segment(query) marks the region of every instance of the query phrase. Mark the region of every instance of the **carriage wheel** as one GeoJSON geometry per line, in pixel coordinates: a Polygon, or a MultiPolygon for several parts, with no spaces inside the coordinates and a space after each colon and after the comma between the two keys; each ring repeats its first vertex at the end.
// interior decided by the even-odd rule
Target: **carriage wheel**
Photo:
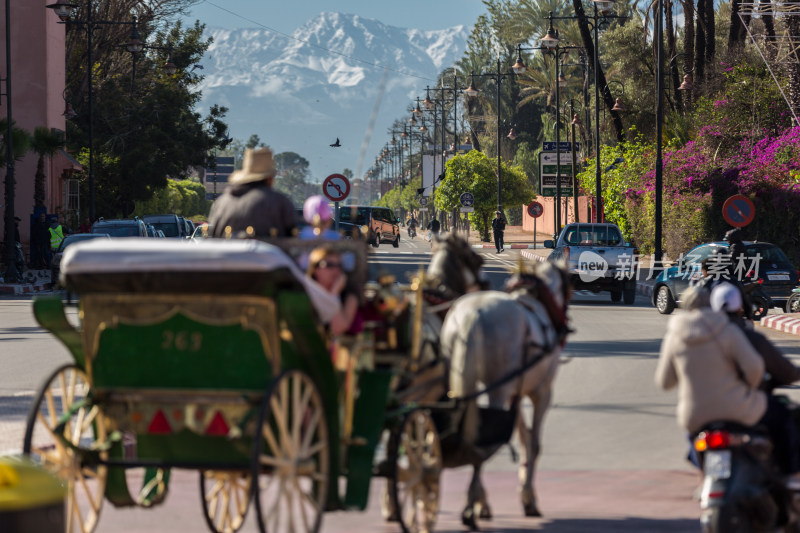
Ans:
{"type": "Polygon", "coordinates": [[[262,533],[288,531],[315,532],[319,530],[327,495],[329,479],[329,440],[327,423],[322,399],[314,383],[308,375],[300,371],[292,370],[284,373],[275,380],[262,405],[259,424],[260,434],[255,440],[254,478],[257,484],[254,488],[255,504],[259,529],[262,533]]]}
{"type": "Polygon", "coordinates": [[[248,509],[252,486],[250,473],[238,471],[202,471],[200,475],[200,485],[204,514],[207,524],[212,531],[219,533],[234,533],[242,526],[248,509]]]}
{"type": "Polygon", "coordinates": [[[390,497],[396,505],[397,517],[404,533],[430,532],[434,528],[439,505],[440,476],[442,469],[442,454],[438,434],[433,420],[427,412],[422,410],[415,410],[408,414],[399,428],[392,434],[389,444],[388,457],[393,463],[393,475],[389,476],[390,497]]]}
{"type": "MultiPolygon", "coordinates": [[[[96,527],[103,502],[107,473],[107,467],[85,463],[82,454],[64,445],[55,432],[61,418],[67,412],[78,402],[85,399],[90,389],[88,378],[84,372],[74,365],[66,365],[54,371],[37,396],[28,417],[23,450],[46,469],[63,480],[67,488],[66,511],[66,533],[91,533],[96,527]]],[[[106,442],[106,427],[98,406],[89,404],[78,409],[66,423],[61,434],[68,442],[81,449],[88,450],[96,444],[106,442]]],[[[100,452],[100,459],[107,459],[107,452],[100,452]]]]}

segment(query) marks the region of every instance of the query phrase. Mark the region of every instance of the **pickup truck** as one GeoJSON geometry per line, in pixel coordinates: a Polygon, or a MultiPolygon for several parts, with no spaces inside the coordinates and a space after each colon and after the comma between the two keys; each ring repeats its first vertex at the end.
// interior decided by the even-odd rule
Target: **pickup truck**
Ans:
{"type": "Polygon", "coordinates": [[[638,261],[638,250],[631,245],[625,242],[619,229],[615,224],[605,223],[572,223],[564,227],[556,242],[549,240],[544,241],[544,246],[553,250],[548,257],[548,261],[564,261],[575,290],[588,290],[594,292],[608,291],[612,302],[623,300],[627,306],[635,302],[638,261]]]}

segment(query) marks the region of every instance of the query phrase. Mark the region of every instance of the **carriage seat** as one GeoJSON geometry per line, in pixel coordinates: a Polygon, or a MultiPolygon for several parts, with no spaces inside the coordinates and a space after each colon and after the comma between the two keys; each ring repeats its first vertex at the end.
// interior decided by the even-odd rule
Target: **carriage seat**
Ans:
{"type": "Polygon", "coordinates": [[[340,309],[339,300],[304,275],[289,256],[276,246],[255,240],[206,240],[198,242],[168,239],[98,239],[74,244],[67,249],[62,260],[60,279],[62,285],[79,294],[94,293],[123,293],[261,295],[273,293],[281,287],[302,286],[322,321],[327,323],[340,309]]]}

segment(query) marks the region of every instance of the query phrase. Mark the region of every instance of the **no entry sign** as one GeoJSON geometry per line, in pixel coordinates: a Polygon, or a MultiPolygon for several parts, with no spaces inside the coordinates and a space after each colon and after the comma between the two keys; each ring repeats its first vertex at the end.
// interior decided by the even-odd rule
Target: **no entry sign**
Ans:
{"type": "Polygon", "coordinates": [[[738,194],[727,199],[723,206],[723,217],[727,223],[734,227],[743,227],[749,224],[753,221],[755,214],[755,208],[753,202],[748,198],[742,195],[738,194]]]}
{"type": "Polygon", "coordinates": [[[350,184],[348,179],[342,174],[331,174],[324,180],[322,185],[323,193],[327,198],[334,202],[340,202],[347,198],[350,192],[350,184]]]}
{"type": "Polygon", "coordinates": [[[530,203],[527,207],[527,211],[529,215],[534,218],[540,217],[543,213],[543,205],[535,201],[530,203]]]}

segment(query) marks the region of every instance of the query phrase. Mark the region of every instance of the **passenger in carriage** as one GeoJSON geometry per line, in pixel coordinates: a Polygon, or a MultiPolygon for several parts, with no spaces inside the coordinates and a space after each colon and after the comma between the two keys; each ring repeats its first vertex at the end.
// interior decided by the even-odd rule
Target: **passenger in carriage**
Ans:
{"type": "Polygon", "coordinates": [[[309,225],[302,229],[299,235],[299,239],[320,239],[335,240],[340,239],[340,234],[332,229],[333,221],[333,212],[326,199],[320,195],[314,195],[305,200],[303,211],[303,217],[309,225]]]}
{"type": "Polygon", "coordinates": [[[360,304],[360,297],[357,293],[348,283],[348,277],[344,269],[341,255],[330,245],[316,247],[310,254],[307,274],[330,293],[340,297],[342,305],[342,312],[334,317],[328,325],[331,334],[336,335],[345,334],[354,334],[360,332],[363,328],[363,319],[360,314],[359,308],[360,304]]]}
{"type": "Polygon", "coordinates": [[[212,237],[227,238],[239,236],[243,234],[248,237],[269,238],[293,236],[296,228],[296,217],[294,207],[290,199],[272,187],[276,171],[274,160],[270,148],[245,149],[242,169],[231,174],[228,189],[213,203],[209,217],[209,225],[212,229],[212,237]]]}

